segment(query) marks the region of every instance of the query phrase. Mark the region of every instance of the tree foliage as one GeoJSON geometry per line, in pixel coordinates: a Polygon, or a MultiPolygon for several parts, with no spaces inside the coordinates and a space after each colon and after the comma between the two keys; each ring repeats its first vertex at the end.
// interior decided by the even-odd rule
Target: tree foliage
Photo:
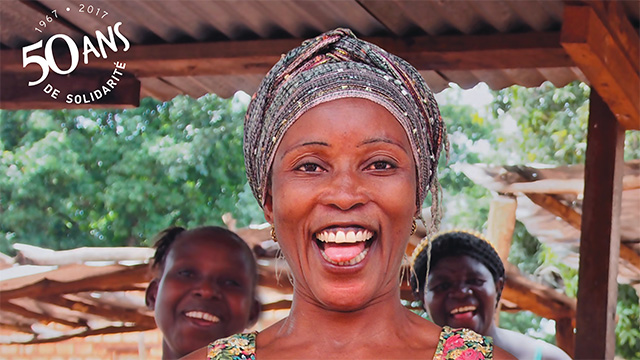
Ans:
{"type": "Polygon", "coordinates": [[[137,109],[119,110],[0,111],[0,173],[5,174],[0,179],[0,251],[8,252],[11,243],[21,242],[57,249],[94,246],[150,245],[147,240],[160,230],[170,225],[195,226],[206,224],[221,224],[221,214],[231,211],[241,225],[263,220],[246,183],[242,151],[242,126],[246,103],[237,98],[226,100],[212,94],[198,99],[181,96],[164,103],[145,98],[137,109]]]}
{"type": "MultiPolygon", "coordinates": [[[[441,168],[441,181],[445,195],[445,211],[444,226],[469,228],[481,231],[485,229],[491,197],[491,192],[474,184],[455,168],[457,163],[483,163],[497,165],[543,164],[555,166],[584,163],[585,158],[590,88],[584,83],[574,82],[562,88],[556,88],[548,82],[537,88],[527,88],[516,86],[493,92],[494,99],[485,115],[481,109],[456,104],[459,100],[454,93],[445,99],[442,113],[448,128],[451,145],[451,165],[441,168]]],[[[578,274],[576,270],[560,262],[554,253],[530,234],[522,223],[517,221],[509,257],[510,262],[517,265],[523,273],[534,274],[538,268],[552,266],[562,274],[565,294],[575,297],[577,293],[578,274]]],[[[640,358],[638,336],[639,318],[637,297],[630,299],[631,290],[621,293],[618,305],[619,320],[616,328],[619,354],[628,358],[640,358]]],[[[529,312],[521,312],[514,314],[502,312],[500,318],[500,326],[553,342],[553,335],[544,330],[549,328],[549,322],[529,312]]],[[[625,138],[625,160],[640,158],[640,132],[628,131],[625,138]]]]}
{"type": "MultiPolygon", "coordinates": [[[[242,121],[246,107],[246,98],[221,99],[213,94],[197,99],[179,96],[166,103],[144,98],[139,108],[124,110],[0,111],[0,227],[0,252],[11,253],[11,244],[21,242],[56,249],[91,246],[150,245],[148,239],[169,225],[196,226],[206,224],[221,224],[221,215],[229,211],[238,221],[238,226],[264,222],[263,217],[246,181],[242,155],[242,121]]],[[[482,163],[497,165],[543,164],[560,165],[585,163],[589,86],[576,82],[558,89],[547,83],[537,88],[510,87],[493,93],[494,100],[486,109],[461,104],[460,89],[448,92],[441,103],[441,111],[448,129],[451,149],[449,162],[441,161],[440,166],[444,213],[443,228],[485,229],[492,194],[466,177],[455,164],[482,163]]],[[[509,260],[530,275],[542,266],[556,266],[564,276],[566,294],[574,297],[577,291],[577,272],[558,262],[554,254],[517,222],[509,260]]],[[[620,291],[617,328],[618,354],[630,358],[640,358],[638,299],[632,288],[623,286],[620,291]]],[[[527,312],[501,315],[501,326],[551,341],[547,321],[527,312]]],[[[625,159],[640,159],[640,131],[626,133],[625,159]]]]}
{"type": "MultiPolygon", "coordinates": [[[[515,86],[495,92],[495,99],[492,108],[497,118],[514,118],[519,128],[518,136],[512,138],[517,144],[512,147],[520,149],[517,153],[522,154],[521,163],[530,163],[535,162],[554,165],[584,164],[587,144],[587,132],[590,88],[584,83],[574,82],[562,88],[556,88],[548,82],[537,88],[526,88],[515,86]]],[[[617,353],[628,358],[640,358],[640,346],[633,339],[638,339],[639,317],[637,296],[629,302],[632,289],[620,294],[618,301],[618,323],[616,328],[617,342],[617,353]]],[[[575,297],[577,293],[578,273],[556,259],[555,254],[547,249],[535,253],[540,266],[554,266],[562,273],[567,295],[575,297]]],[[[640,159],[640,132],[628,131],[625,135],[625,160],[640,159]]],[[[514,260],[521,266],[526,263],[522,257],[514,260]]],[[[522,244],[523,237],[516,236],[516,244],[522,244]]]]}

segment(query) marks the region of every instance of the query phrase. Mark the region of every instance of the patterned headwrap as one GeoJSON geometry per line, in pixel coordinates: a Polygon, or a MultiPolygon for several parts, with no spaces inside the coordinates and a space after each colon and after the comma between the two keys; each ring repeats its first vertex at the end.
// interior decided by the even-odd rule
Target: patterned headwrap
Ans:
{"type": "Polygon", "coordinates": [[[306,111],[319,104],[341,98],[364,98],[385,107],[401,124],[408,136],[416,162],[418,183],[416,203],[419,210],[430,189],[434,197],[433,205],[437,205],[436,173],[438,160],[445,136],[444,125],[434,96],[416,69],[405,61],[373,44],[359,39],[349,29],[336,29],[306,41],[282,57],[266,75],[249,105],[245,121],[244,148],[246,170],[251,188],[260,205],[264,207],[264,202],[275,152],[287,129],[306,111]]]}
{"type": "MultiPolygon", "coordinates": [[[[430,269],[436,266],[440,261],[447,257],[454,256],[468,256],[480,262],[488,269],[496,283],[500,278],[505,279],[505,269],[502,261],[493,244],[480,233],[463,230],[453,230],[440,233],[436,235],[431,239],[425,238],[415,249],[412,255],[411,264],[413,270],[411,273],[410,282],[414,295],[418,300],[422,300],[423,293],[430,269]]],[[[497,294],[497,303],[500,299],[504,285],[504,281],[497,294]]]]}

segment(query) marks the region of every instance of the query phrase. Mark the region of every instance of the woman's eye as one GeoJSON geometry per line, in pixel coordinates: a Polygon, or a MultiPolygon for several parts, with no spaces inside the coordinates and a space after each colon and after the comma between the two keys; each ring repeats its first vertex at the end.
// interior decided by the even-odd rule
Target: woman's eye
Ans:
{"type": "Polygon", "coordinates": [[[297,170],[305,172],[320,172],[323,170],[319,165],[312,163],[305,163],[297,168],[297,170]]]}
{"type": "Polygon", "coordinates": [[[227,280],[223,280],[223,285],[228,286],[235,287],[240,286],[240,283],[232,279],[225,279],[227,280]]]}
{"type": "Polygon", "coordinates": [[[190,270],[179,270],[178,273],[179,276],[184,277],[192,277],[194,276],[194,272],[190,270]]]}
{"type": "Polygon", "coordinates": [[[485,281],[482,279],[473,279],[469,280],[470,285],[481,286],[483,285],[485,281]]]}
{"type": "Polygon", "coordinates": [[[390,163],[386,161],[377,161],[375,162],[374,162],[367,167],[368,170],[385,170],[394,168],[394,166],[390,163]]]}
{"type": "Polygon", "coordinates": [[[432,291],[440,292],[441,291],[445,291],[450,288],[450,284],[446,282],[442,283],[440,283],[433,286],[432,291]]]}

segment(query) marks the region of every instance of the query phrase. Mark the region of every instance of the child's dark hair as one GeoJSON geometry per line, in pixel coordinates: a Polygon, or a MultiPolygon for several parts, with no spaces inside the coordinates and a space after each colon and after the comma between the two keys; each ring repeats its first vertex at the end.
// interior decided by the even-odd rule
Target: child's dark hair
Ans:
{"type": "MultiPolygon", "coordinates": [[[[410,280],[413,293],[417,300],[422,300],[427,274],[427,268],[431,269],[441,260],[447,257],[464,255],[472,257],[483,264],[491,273],[495,284],[500,278],[505,279],[505,270],[504,265],[498,254],[490,242],[482,237],[482,235],[463,231],[450,231],[436,235],[431,241],[431,246],[426,246],[425,242],[420,244],[414,253],[413,258],[413,269],[410,280]]],[[[497,298],[499,302],[504,284],[503,281],[503,286],[498,289],[497,298]]]]}
{"type": "Polygon", "coordinates": [[[164,267],[166,259],[172,246],[177,239],[188,234],[201,233],[214,233],[229,239],[233,241],[243,249],[251,259],[251,270],[254,277],[254,284],[257,284],[257,264],[253,252],[249,247],[247,243],[234,232],[218,226],[203,226],[188,230],[182,227],[170,227],[162,231],[155,237],[153,246],[156,250],[154,255],[150,262],[151,270],[153,273],[161,272],[164,267]]]}

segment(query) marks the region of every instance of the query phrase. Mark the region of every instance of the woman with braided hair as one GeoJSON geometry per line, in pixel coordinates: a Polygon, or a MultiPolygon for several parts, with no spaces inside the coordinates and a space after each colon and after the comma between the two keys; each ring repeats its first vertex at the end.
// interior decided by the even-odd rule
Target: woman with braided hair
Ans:
{"type": "Polygon", "coordinates": [[[500,347],[522,360],[529,359],[562,360],[571,359],[565,352],[553,345],[516,332],[500,328],[494,323],[495,313],[505,282],[505,269],[502,261],[491,243],[478,233],[457,230],[438,234],[430,240],[426,239],[415,249],[412,259],[413,266],[411,285],[416,299],[423,302],[423,306],[433,321],[440,326],[450,326],[456,328],[467,328],[483,335],[492,337],[495,345],[500,347]]]}
{"type": "Polygon", "coordinates": [[[249,105],[245,122],[244,148],[246,171],[254,194],[272,226],[272,238],[277,241],[290,268],[294,288],[291,310],[288,317],[258,333],[239,334],[217,341],[190,358],[240,359],[483,359],[512,357],[491,345],[491,340],[468,330],[442,329],[401,305],[399,283],[401,266],[408,240],[428,192],[433,194],[434,209],[438,208],[436,172],[440,152],[444,145],[444,126],[433,95],[416,69],[403,60],[370,43],[358,39],[349,29],[337,29],[308,40],[282,57],[266,76],[249,105]]]}

